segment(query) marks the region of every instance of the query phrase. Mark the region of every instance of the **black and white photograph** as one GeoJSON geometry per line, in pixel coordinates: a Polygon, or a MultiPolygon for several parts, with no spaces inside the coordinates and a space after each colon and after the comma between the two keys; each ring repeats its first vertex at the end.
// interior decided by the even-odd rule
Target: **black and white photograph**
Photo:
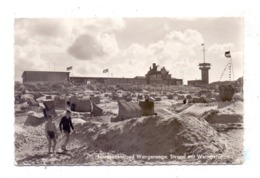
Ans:
{"type": "Polygon", "coordinates": [[[239,165],[244,163],[243,151],[244,147],[244,65],[244,17],[115,17],[111,18],[99,17],[79,18],[14,18],[14,25],[14,134],[15,166],[62,166],[66,165],[89,166],[119,166],[124,165],[135,166],[144,165],[239,165]]]}

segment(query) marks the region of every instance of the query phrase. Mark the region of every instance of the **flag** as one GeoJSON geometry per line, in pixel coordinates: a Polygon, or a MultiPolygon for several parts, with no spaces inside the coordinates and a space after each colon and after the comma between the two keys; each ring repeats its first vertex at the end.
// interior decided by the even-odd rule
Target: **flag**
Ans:
{"type": "Polygon", "coordinates": [[[230,58],[231,58],[231,54],[230,51],[226,51],[228,52],[225,52],[225,57],[230,58]]]}
{"type": "Polygon", "coordinates": [[[72,70],[72,66],[68,67],[67,66],[67,71],[72,70]]]}
{"type": "Polygon", "coordinates": [[[105,69],[104,71],[103,69],[103,73],[108,73],[109,69],[105,69]]]}

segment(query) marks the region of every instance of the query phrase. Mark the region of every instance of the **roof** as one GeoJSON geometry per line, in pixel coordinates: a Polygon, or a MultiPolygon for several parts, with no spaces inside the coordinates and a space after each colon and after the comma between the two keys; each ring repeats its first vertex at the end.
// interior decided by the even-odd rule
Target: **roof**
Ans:
{"type": "Polygon", "coordinates": [[[182,79],[174,78],[170,78],[170,80],[184,80],[182,79]]]}
{"type": "Polygon", "coordinates": [[[147,79],[143,76],[136,76],[135,79],[147,79]]]}
{"type": "Polygon", "coordinates": [[[210,66],[212,64],[208,63],[199,63],[199,66],[210,66]]]}
{"type": "Polygon", "coordinates": [[[63,71],[24,71],[22,75],[22,76],[26,73],[69,73],[71,72],[63,71]]]}
{"type": "Polygon", "coordinates": [[[204,82],[201,80],[188,80],[188,82],[204,82]]]}
{"type": "Polygon", "coordinates": [[[122,78],[118,77],[93,77],[79,76],[72,76],[69,78],[74,79],[72,78],[77,79],[77,78],[80,79],[130,79],[128,80],[133,79],[137,79],[135,78],[128,78],[120,77],[122,78]]]}

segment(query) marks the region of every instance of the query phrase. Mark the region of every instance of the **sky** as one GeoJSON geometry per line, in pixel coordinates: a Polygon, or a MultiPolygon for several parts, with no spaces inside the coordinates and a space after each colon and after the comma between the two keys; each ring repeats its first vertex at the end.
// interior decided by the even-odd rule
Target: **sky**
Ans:
{"type": "MultiPolygon", "coordinates": [[[[201,79],[201,73],[198,66],[203,61],[202,44],[205,44],[206,52],[206,62],[211,63],[211,68],[209,72],[209,82],[219,81],[222,74],[229,60],[223,55],[227,51],[231,51],[235,80],[243,75],[243,39],[244,29],[243,18],[236,17],[200,18],[160,18],[153,17],[149,18],[69,18],[65,19],[43,18],[16,18],[14,24],[14,44],[15,80],[20,81],[23,71],[29,70],[52,71],[66,71],[67,67],[72,66],[71,76],[108,77],[106,76],[121,77],[127,77],[144,76],[153,62],[161,67],[165,67],[174,78],[180,78],[184,80],[184,85],[189,80],[201,79]],[[109,73],[103,73],[103,69],[109,69],[109,73]]],[[[225,71],[221,80],[228,80],[228,70],[225,71]]]]}

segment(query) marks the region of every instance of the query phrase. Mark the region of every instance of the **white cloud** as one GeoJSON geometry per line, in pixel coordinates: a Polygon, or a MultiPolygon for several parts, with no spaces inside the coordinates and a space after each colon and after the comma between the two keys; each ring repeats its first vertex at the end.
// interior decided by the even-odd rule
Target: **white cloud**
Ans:
{"type": "Polygon", "coordinates": [[[225,51],[227,51],[231,50],[234,46],[234,44],[232,43],[228,43],[224,44],[215,44],[211,45],[208,49],[208,52],[215,53],[220,53],[224,54],[225,51]]]}
{"type": "Polygon", "coordinates": [[[17,45],[24,45],[29,44],[31,39],[32,40],[37,41],[39,44],[44,43],[53,44],[57,38],[62,38],[64,39],[69,32],[66,27],[66,25],[64,21],[59,19],[16,19],[15,22],[15,41],[17,45]]]}
{"type": "Polygon", "coordinates": [[[38,47],[34,45],[27,45],[22,47],[16,45],[15,48],[15,56],[14,54],[15,60],[15,77],[16,79],[20,79],[22,74],[24,70],[46,70],[50,68],[50,62],[43,59],[40,54],[42,54],[41,53],[38,47]]]}
{"type": "Polygon", "coordinates": [[[103,33],[98,37],[98,41],[99,41],[101,46],[102,46],[104,53],[108,54],[113,56],[117,54],[119,51],[118,45],[114,34],[103,33]]]}
{"type": "Polygon", "coordinates": [[[194,30],[189,29],[184,31],[172,31],[166,35],[164,39],[158,41],[158,42],[145,46],[138,44],[133,44],[126,49],[122,51],[114,58],[109,60],[111,71],[115,72],[117,76],[133,77],[137,75],[144,76],[154,61],[161,66],[165,66],[167,70],[169,70],[173,77],[182,78],[186,75],[186,77],[191,79],[194,77],[194,73],[190,73],[191,69],[197,71],[199,76],[199,71],[197,67],[200,58],[198,57],[203,39],[202,35],[198,32],[194,30]]]}
{"type": "MultiPolygon", "coordinates": [[[[102,73],[103,69],[109,68],[114,77],[125,77],[144,76],[153,62],[165,67],[172,75],[172,77],[183,78],[186,80],[200,79],[200,73],[198,65],[202,60],[202,49],[201,44],[205,42],[203,36],[199,31],[192,29],[188,29],[180,31],[172,30],[170,32],[169,26],[165,25],[168,30],[164,37],[154,42],[148,44],[134,43],[130,44],[128,48],[120,50],[115,31],[123,30],[126,26],[122,19],[93,19],[19,19],[15,21],[15,71],[16,79],[20,79],[21,74],[25,70],[53,70],[54,61],[56,65],[56,71],[63,71],[69,66],[73,66],[73,75],[86,76],[108,76],[102,73]],[[71,52],[68,55],[67,51],[71,52]]],[[[234,59],[234,68],[242,72],[243,64],[243,53],[233,50],[233,43],[225,43],[223,44],[214,44],[208,47],[206,53],[207,59],[212,65],[210,72],[210,81],[216,81],[227,62],[224,56],[224,52],[231,47],[231,52],[234,59]]],[[[241,72],[237,76],[242,76],[241,72]]],[[[130,36],[125,38],[131,38],[131,34],[130,36]]]]}
{"type": "Polygon", "coordinates": [[[150,45],[151,49],[156,56],[158,57],[158,61],[161,65],[165,66],[168,70],[173,71],[174,75],[176,75],[172,77],[177,77],[182,78],[185,72],[188,75],[190,75],[190,71],[188,74],[188,68],[195,66],[193,65],[199,62],[198,52],[200,51],[200,45],[203,40],[204,42],[202,35],[198,32],[194,30],[189,29],[182,32],[183,31],[173,31],[166,35],[164,40],[160,41],[157,43],[150,45]]]}
{"type": "MultiPolygon", "coordinates": [[[[121,31],[125,25],[123,20],[119,18],[108,19],[96,19],[92,18],[82,19],[46,19],[16,19],[14,27],[15,29],[15,79],[20,80],[21,73],[25,70],[53,70],[54,62],[56,62],[56,70],[64,70],[68,66],[72,65],[76,68],[82,64],[71,57],[67,55],[67,49],[77,42],[82,42],[83,45],[77,44],[74,49],[77,53],[76,57],[86,57],[91,58],[95,56],[102,58],[103,54],[114,55],[118,52],[118,47],[114,35],[111,33],[116,30],[121,31]],[[90,35],[87,41],[84,37],[83,42],[78,39],[86,34],[90,35]]],[[[83,66],[82,73],[84,74],[83,66]]]]}

